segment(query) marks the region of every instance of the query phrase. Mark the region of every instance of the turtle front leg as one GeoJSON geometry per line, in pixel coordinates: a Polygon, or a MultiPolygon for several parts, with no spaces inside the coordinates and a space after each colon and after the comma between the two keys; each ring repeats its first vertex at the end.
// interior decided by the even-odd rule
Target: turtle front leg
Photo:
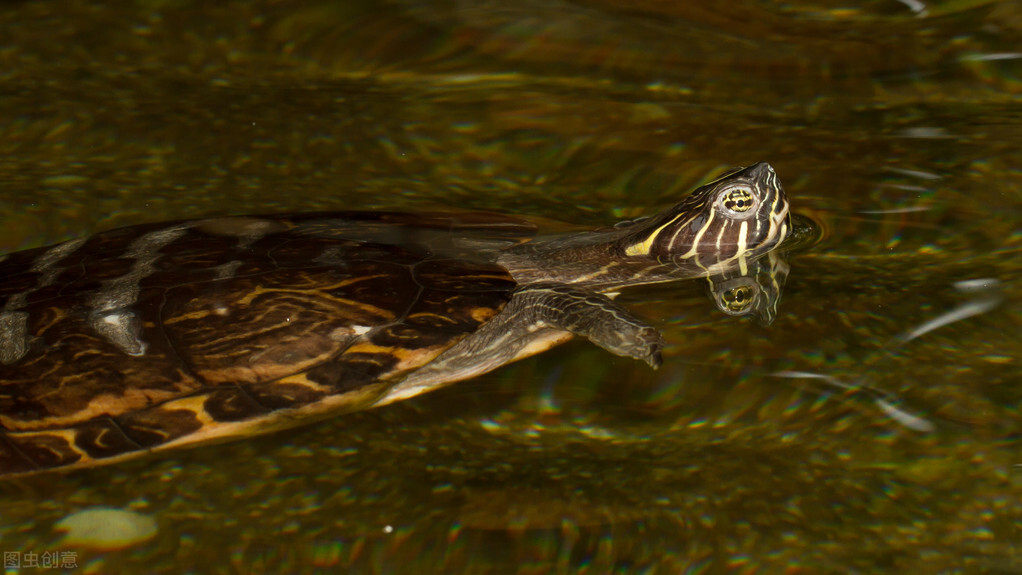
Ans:
{"type": "Polygon", "coordinates": [[[529,331],[545,328],[560,329],[588,339],[598,346],[616,355],[642,360],[655,369],[662,364],[661,352],[664,344],[662,336],[658,330],[639,319],[604,295],[557,284],[537,284],[520,289],[513,297],[507,314],[520,317],[513,322],[521,326],[528,326],[529,331]]]}
{"type": "Polygon", "coordinates": [[[375,405],[382,405],[408,398],[450,383],[483,374],[510,362],[533,355],[570,338],[570,334],[581,336],[616,355],[643,360],[655,369],[661,364],[662,336],[657,330],[638,319],[606,296],[562,285],[535,284],[517,290],[503,310],[479,329],[454,345],[428,364],[404,377],[382,396],[375,405]]]}

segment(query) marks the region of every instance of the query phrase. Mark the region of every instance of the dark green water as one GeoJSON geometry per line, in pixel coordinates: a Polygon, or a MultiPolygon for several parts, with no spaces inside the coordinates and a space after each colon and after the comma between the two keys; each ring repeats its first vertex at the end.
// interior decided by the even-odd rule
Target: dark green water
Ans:
{"type": "Polygon", "coordinates": [[[663,329],[669,344],[658,372],[577,341],[497,372],[395,405],[275,435],[0,486],[0,551],[22,553],[64,550],[53,524],[78,510],[100,505],[132,509],[156,518],[159,533],[148,542],[116,553],[78,552],[78,572],[298,573],[331,570],[373,573],[1009,573],[1022,570],[1022,419],[1022,256],[1022,3],[992,1],[811,3],[635,1],[256,2],[10,2],[0,5],[0,254],[128,224],[196,216],[331,209],[486,209],[590,228],[657,211],[724,167],[769,160],[784,182],[795,211],[811,216],[825,231],[820,244],[794,256],[777,320],[769,328],[718,313],[695,281],[625,293],[622,301],[663,329]],[[957,309],[967,316],[912,338],[904,335],[957,309]],[[780,373],[825,375],[859,392],[780,373]],[[958,289],[969,280],[989,280],[978,292],[958,289]]]}

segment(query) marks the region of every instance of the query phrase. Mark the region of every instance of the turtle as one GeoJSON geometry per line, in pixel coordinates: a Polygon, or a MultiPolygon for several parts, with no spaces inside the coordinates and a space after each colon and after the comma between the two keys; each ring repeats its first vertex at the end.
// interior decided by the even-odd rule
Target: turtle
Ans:
{"type": "Polygon", "coordinates": [[[406,399],[546,350],[577,335],[612,353],[659,367],[664,343],[659,331],[615,302],[617,292],[631,286],[705,276],[724,288],[717,304],[732,315],[751,307],[754,299],[748,283],[732,287],[734,279],[758,273],[756,265],[790,234],[789,203],[774,169],[765,162],[728,172],[656,215],[588,232],[542,237],[528,221],[513,216],[466,213],[334,212],[209,218],[123,227],[59,244],[0,256],[0,468],[3,477],[95,466],[160,450],[245,437],[406,399]]]}

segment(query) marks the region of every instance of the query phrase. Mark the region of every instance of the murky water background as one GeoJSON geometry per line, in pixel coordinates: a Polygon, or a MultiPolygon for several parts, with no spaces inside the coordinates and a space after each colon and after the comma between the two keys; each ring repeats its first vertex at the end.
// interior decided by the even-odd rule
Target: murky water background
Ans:
{"type": "Polygon", "coordinates": [[[137,510],[157,519],[158,536],[129,550],[105,553],[79,551],[77,572],[308,572],[326,568],[379,573],[1013,572],[1022,570],[1022,488],[1020,336],[1022,325],[1022,3],[986,1],[738,2],[561,1],[181,2],[11,2],[0,5],[0,254],[122,225],[192,216],[345,208],[487,208],[589,229],[664,208],[721,168],[766,159],[777,169],[796,209],[824,228],[822,243],[794,256],[778,319],[769,327],[726,317],[711,307],[696,281],[643,289],[622,296],[634,310],[663,328],[670,344],[659,372],[577,342],[485,376],[399,404],[284,433],[64,475],[0,485],[0,548],[9,553],[66,550],[52,527],[60,518],[96,505],[137,510]],[[915,337],[912,330],[940,317],[948,323],[915,337]]]}

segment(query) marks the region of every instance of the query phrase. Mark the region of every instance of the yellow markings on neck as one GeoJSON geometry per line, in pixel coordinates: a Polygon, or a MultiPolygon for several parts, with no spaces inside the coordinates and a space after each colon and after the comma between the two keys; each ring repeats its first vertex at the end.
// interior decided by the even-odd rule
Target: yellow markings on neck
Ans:
{"type": "MultiPolygon", "coordinates": [[[[580,276],[569,281],[566,283],[583,284],[597,278],[607,275],[613,268],[618,266],[621,263],[616,261],[611,261],[611,262],[603,266],[599,269],[591,273],[580,276]]],[[[638,254],[627,254],[630,255],[640,255],[638,254]]]]}
{"type": "Polygon", "coordinates": [[[706,220],[703,224],[701,228],[693,239],[691,247],[686,253],[679,256],[679,259],[689,259],[696,255],[697,255],[699,246],[703,236],[710,227],[716,216],[716,207],[712,206],[706,220]]]}
{"type": "MultiPolygon", "coordinates": [[[[723,259],[717,259],[716,262],[708,267],[703,266],[696,260],[697,265],[707,271],[707,273],[717,273],[730,267],[731,262],[737,262],[738,268],[741,275],[748,275],[748,262],[746,254],[748,251],[748,245],[747,240],[749,225],[749,221],[742,221],[740,225],[738,237],[736,243],[736,251],[734,255],[723,259]]],[[[716,243],[719,251],[721,237],[727,231],[724,227],[718,236],[716,243]]]]}
{"type": "Polygon", "coordinates": [[[658,237],[663,230],[681,218],[683,214],[682,213],[661,226],[652,233],[643,241],[632,245],[626,248],[625,254],[629,256],[646,256],[650,255],[652,244],[658,237]]]}
{"type": "Polygon", "coordinates": [[[740,273],[743,275],[747,275],[747,264],[744,255],[747,250],[748,221],[742,221],[737,242],[737,250],[732,259],[738,259],[740,267],[740,273]]]}

